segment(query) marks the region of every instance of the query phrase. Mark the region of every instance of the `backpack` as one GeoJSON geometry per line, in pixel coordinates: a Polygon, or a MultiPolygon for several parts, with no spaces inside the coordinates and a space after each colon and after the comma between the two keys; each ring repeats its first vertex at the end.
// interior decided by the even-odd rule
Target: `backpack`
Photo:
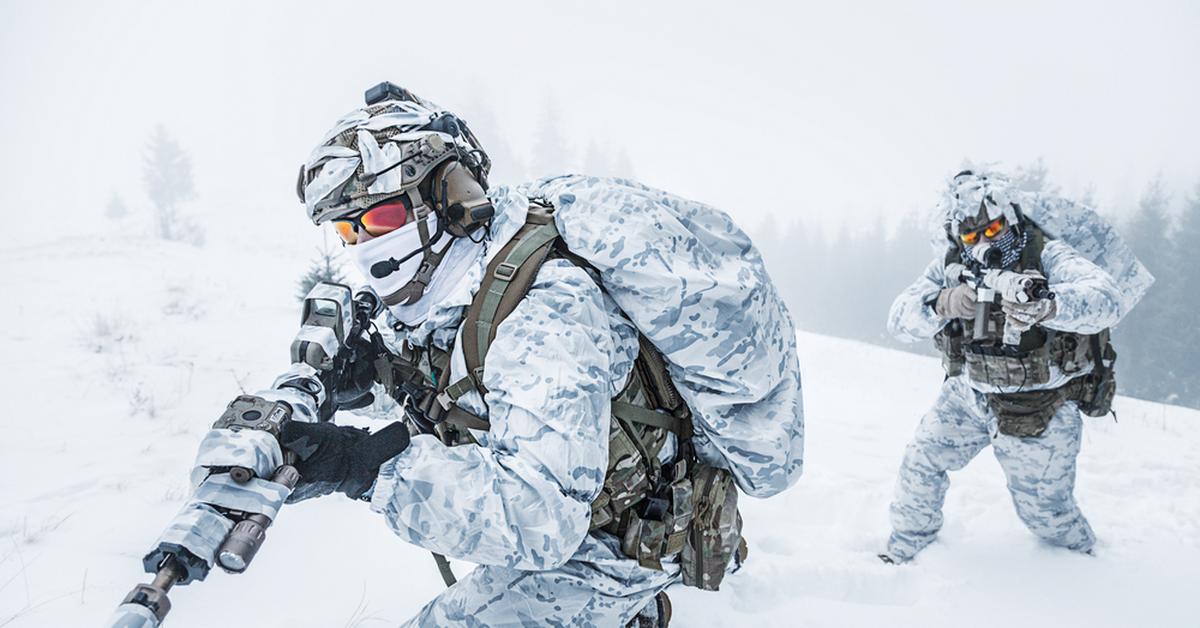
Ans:
{"type": "MultiPolygon", "coordinates": [[[[727,389],[741,413],[730,416],[735,419],[754,413],[755,403],[744,399],[763,390],[796,392],[796,413],[774,412],[773,400],[760,396],[757,419],[769,421],[760,444],[762,453],[743,449],[733,455],[760,459],[778,454],[780,432],[797,462],[761,473],[769,489],[790,484],[798,474],[803,429],[798,368],[766,378],[755,372],[745,375],[755,381],[739,382],[737,369],[703,371],[682,358],[694,346],[671,336],[669,328],[644,315],[631,314],[623,301],[645,298],[652,288],[612,269],[629,263],[627,258],[616,259],[626,238],[611,229],[599,249],[615,254],[603,259],[578,236],[579,220],[595,224],[597,214],[605,216],[601,224],[621,225],[621,211],[634,211],[626,203],[590,202],[573,217],[579,186],[624,189],[684,203],[719,217],[729,231],[709,229],[698,237],[707,239],[704,263],[715,269],[728,265],[758,266],[763,287],[739,272],[728,277],[751,285],[754,301],[774,314],[757,328],[747,325],[727,352],[770,355],[775,347],[753,347],[753,333],[779,340],[786,333],[785,356],[794,360],[794,328],[750,241],[721,212],[628,182],[571,177],[546,180],[522,191],[530,197],[525,223],[488,262],[482,282],[461,326],[461,343],[468,374],[454,382],[434,376],[440,387],[422,406],[445,440],[452,443],[467,434],[466,429],[488,429],[487,420],[458,407],[454,402],[471,389],[486,394],[482,378],[486,357],[498,327],[527,294],[541,265],[549,258],[563,258],[585,269],[639,329],[639,352],[626,388],[612,400],[608,466],[602,493],[593,503],[591,529],[609,532],[621,540],[622,551],[648,569],[662,569],[661,560],[678,555],[684,584],[710,590],[717,589],[729,564],[746,558],[737,503],[739,481],[726,459],[698,449],[689,397],[696,398],[692,382],[703,382],[703,395],[727,389]],[[673,464],[661,466],[657,458],[670,433],[675,435],[678,453],[673,464]]],[[[690,297],[657,289],[658,298],[684,302],[690,297]]],[[[704,308],[705,294],[717,294],[716,286],[709,286],[690,302],[704,308]]],[[[430,367],[444,372],[449,357],[434,356],[430,367]]],[[[686,224],[693,233],[701,231],[701,216],[694,214],[686,224]]],[[[697,241],[678,249],[694,255],[702,245],[697,241]]],[[[731,356],[711,355],[712,361],[731,360],[731,356]]],[[[728,307],[714,303],[718,315],[728,307]]],[[[779,368],[779,359],[767,368],[779,368]]]]}

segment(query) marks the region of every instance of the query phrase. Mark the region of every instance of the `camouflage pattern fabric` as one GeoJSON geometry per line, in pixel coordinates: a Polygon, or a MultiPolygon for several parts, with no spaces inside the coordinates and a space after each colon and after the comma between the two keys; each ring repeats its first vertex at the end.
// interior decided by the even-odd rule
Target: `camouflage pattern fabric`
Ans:
{"type": "Polygon", "coordinates": [[[216,506],[244,512],[265,514],[274,519],[289,493],[285,486],[266,480],[282,462],[282,452],[276,439],[267,432],[256,430],[213,429],[208,432],[200,445],[190,477],[195,488],[187,504],[170,522],[147,557],[146,571],[154,572],[162,551],[170,552],[172,547],[183,547],[212,567],[217,549],[233,527],[234,522],[217,511],[216,506]],[[227,472],[210,474],[211,467],[243,466],[253,469],[258,476],[243,484],[235,483],[227,472]]]}
{"type": "Polygon", "coordinates": [[[725,574],[726,566],[730,565],[741,540],[742,519],[737,509],[737,491],[727,470],[700,466],[692,472],[692,485],[698,497],[696,509],[693,514],[697,524],[691,530],[683,546],[680,558],[683,584],[707,590],[717,590],[725,574]]]}
{"type": "MultiPolygon", "coordinates": [[[[1014,203],[1019,206],[1024,216],[1037,224],[1049,239],[1058,240],[1068,245],[1084,258],[1100,267],[1114,280],[1121,296],[1118,302],[1123,317],[1135,306],[1154,282],[1154,278],[1111,224],[1090,207],[1069,199],[1022,191],[1013,186],[1006,175],[986,168],[971,168],[976,174],[987,179],[986,190],[1004,204],[1014,203]]],[[[936,259],[944,259],[949,247],[944,229],[947,223],[952,225],[978,210],[979,197],[969,194],[962,198],[955,196],[959,188],[951,177],[931,221],[931,243],[936,259]]]]}
{"type": "Polygon", "coordinates": [[[478,567],[431,601],[414,617],[403,625],[407,628],[434,626],[512,627],[540,628],[547,626],[591,628],[596,627],[622,628],[645,607],[653,605],[653,596],[678,579],[675,566],[668,564],[666,572],[646,569],[623,555],[612,538],[586,537],[578,549],[577,556],[554,569],[543,571],[530,571],[501,566],[487,565],[478,567]]]}
{"type": "Polygon", "coordinates": [[[205,561],[211,567],[214,562],[216,551],[233,526],[233,522],[216,511],[209,505],[193,499],[178,513],[160,536],[154,547],[159,547],[164,544],[179,546],[185,548],[197,557],[205,561]]]}
{"type": "Polygon", "coordinates": [[[277,467],[283,464],[282,451],[275,437],[267,432],[259,430],[250,430],[212,429],[206,434],[199,447],[190,477],[193,487],[199,486],[208,476],[210,467],[230,467],[237,466],[252,469],[258,477],[269,478],[277,467]]]}
{"type": "MultiPolygon", "coordinates": [[[[448,447],[432,436],[415,436],[407,450],[381,466],[370,503],[401,537],[423,548],[482,565],[430,603],[411,625],[623,625],[658,592],[679,578],[676,560],[663,561],[663,571],[647,569],[621,553],[620,540],[600,530],[589,534],[592,502],[600,492],[608,462],[610,400],[623,388],[638,351],[637,329],[625,315],[637,318],[672,350],[674,369],[694,388],[684,393],[696,416],[705,455],[732,470],[739,484],[761,496],[779,491],[795,480],[801,469],[803,429],[798,366],[787,312],[769,301],[777,297],[749,267],[762,264],[746,238],[714,210],[632,184],[571,177],[571,190],[579,200],[589,186],[625,189],[629,220],[665,220],[672,226],[658,252],[647,242],[615,241],[601,280],[619,277],[621,267],[687,278],[647,289],[645,298],[621,297],[607,295],[587,272],[562,259],[544,263],[528,294],[500,326],[485,362],[486,401],[471,389],[456,404],[490,420],[490,432],[471,432],[479,444],[448,447]],[[703,290],[713,290],[717,265],[726,263],[722,284],[741,281],[762,291],[710,302],[703,290]],[[709,231],[710,243],[687,237],[689,230],[709,231]],[[758,400],[760,415],[738,407],[758,400]],[[753,387],[730,384],[745,378],[753,387]]],[[[489,194],[498,212],[476,262],[443,301],[431,307],[427,320],[401,338],[418,345],[448,349],[452,343],[450,382],[466,374],[457,329],[488,261],[525,221],[528,194],[541,194],[569,213],[565,187],[557,196],[542,183],[520,188],[496,187],[489,194]]],[[[606,222],[592,228],[608,238],[626,229],[606,222]]],[[[670,460],[676,448],[673,439],[659,452],[660,460],[670,460]]]]}
{"type": "Polygon", "coordinates": [[[800,376],[794,325],[753,244],[728,215],[714,208],[627,180],[563,175],[536,181],[523,188],[527,196],[549,200],[556,208],[555,222],[568,248],[597,268],[606,292],[665,357],[670,374],[694,415],[696,454],[708,464],[729,470],[742,491],[759,498],[774,495],[794,484],[802,472],[804,427],[800,376]]]}
{"type": "MultiPolygon", "coordinates": [[[[1110,275],[1062,241],[1053,240],[1046,242],[1040,258],[1051,290],[1055,292],[1057,312],[1053,317],[1040,323],[1044,328],[1087,334],[1092,334],[1113,326],[1119,321],[1125,310],[1125,297],[1110,275]]],[[[889,312],[888,329],[899,340],[910,342],[932,338],[948,321],[935,314],[933,304],[940,290],[949,286],[943,271],[943,258],[938,258],[931,262],[919,278],[896,298],[889,312]]],[[[1084,364],[1081,369],[1070,374],[1063,373],[1057,364],[1050,363],[1049,376],[1039,383],[1031,381],[1015,381],[1003,386],[996,386],[971,379],[971,387],[984,392],[1012,392],[1056,388],[1065,385],[1070,379],[1092,372],[1093,364],[1084,364]]]]}
{"type": "Polygon", "coordinates": [[[251,479],[245,483],[237,483],[227,472],[210,476],[193,492],[193,499],[208,504],[247,513],[264,514],[273,519],[291,491],[284,485],[257,477],[251,479]]]}
{"type": "Polygon", "coordinates": [[[934,406],[924,417],[906,451],[897,481],[895,498],[890,509],[893,532],[888,541],[886,553],[898,561],[908,560],[933,541],[943,522],[941,510],[949,483],[948,471],[962,469],[978,453],[990,443],[1006,477],[1016,511],[1029,530],[1048,543],[1078,551],[1086,551],[1095,544],[1095,536],[1073,497],[1077,453],[1080,448],[1082,422],[1074,403],[1068,401],[1059,408],[1041,437],[1027,438],[998,434],[995,415],[988,410],[985,395],[971,388],[964,376],[947,379],[934,406]]]}
{"type": "MultiPolygon", "coordinates": [[[[1002,434],[984,393],[1016,393],[1060,388],[1095,368],[1090,361],[1068,374],[1051,360],[1048,374],[1008,381],[1002,386],[980,381],[978,370],[947,378],[935,406],[924,416],[902,462],[891,512],[893,533],[888,543],[888,554],[898,561],[909,559],[932,541],[942,524],[941,508],[949,482],[947,471],[961,469],[990,442],[1005,473],[1018,515],[1031,531],[1051,544],[1086,552],[1096,539],[1074,500],[1075,459],[1079,451],[1082,425],[1076,404],[1067,401],[1057,408],[1039,437],[1024,437],[1002,434]]],[[[1067,242],[1087,240],[1080,233],[1047,241],[1040,256],[1043,270],[1056,297],[1056,315],[1038,324],[1047,329],[1092,334],[1114,326],[1136,303],[1153,279],[1121,242],[1108,224],[1089,210],[1085,212],[1075,207],[1067,218],[1046,213],[1056,205],[1044,203],[1035,209],[1032,200],[1022,208],[1050,233],[1066,224],[1096,236],[1095,246],[1115,243],[1116,251],[1091,250],[1084,256],[1067,242]],[[1120,283],[1105,268],[1115,268],[1124,274],[1120,283]]],[[[951,285],[944,274],[945,242],[943,233],[937,255],[917,280],[897,297],[889,312],[888,329],[898,339],[910,342],[930,338],[948,322],[934,312],[933,304],[940,290],[951,285]]]]}
{"type": "MultiPolygon", "coordinates": [[[[590,523],[590,505],[602,486],[607,462],[610,399],[628,374],[636,351],[636,336],[613,333],[599,288],[581,270],[562,260],[544,265],[526,298],[502,324],[488,356],[484,382],[489,392],[486,407],[467,408],[488,413],[491,432],[477,435],[481,445],[448,447],[432,436],[414,436],[408,450],[380,467],[371,506],[385,515],[396,532],[415,544],[440,553],[478,563],[542,571],[567,561],[586,534],[590,523]]],[[[464,365],[459,347],[452,354],[451,379],[459,377],[464,365]]],[[[462,398],[478,400],[477,393],[462,398]]]]}
{"type": "Polygon", "coordinates": [[[104,626],[111,628],[156,628],[160,625],[155,615],[147,607],[134,603],[121,604],[104,626]]]}

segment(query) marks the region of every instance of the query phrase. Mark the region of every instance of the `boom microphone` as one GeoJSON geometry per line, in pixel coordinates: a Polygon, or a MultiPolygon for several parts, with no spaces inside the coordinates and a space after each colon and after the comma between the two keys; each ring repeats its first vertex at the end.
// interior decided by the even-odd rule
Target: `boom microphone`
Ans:
{"type": "Polygon", "coordinates": [[[372,276],[378,279],[382,279],[395,272],[401,267],[401,262],[392,257],[387,260],[378,262],[372,265],[370,271],[372,276]]]}

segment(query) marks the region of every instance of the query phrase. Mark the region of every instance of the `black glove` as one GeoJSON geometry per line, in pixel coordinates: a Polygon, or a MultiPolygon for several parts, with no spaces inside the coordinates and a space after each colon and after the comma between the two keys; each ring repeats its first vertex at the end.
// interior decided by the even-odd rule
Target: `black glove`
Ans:
{"type": "Polygon", "coordinates": [[[293,503],[339,491],[354,499],[359,499],[372,485],[383,463],[402,452],[409,444],[408,428],[400,422],[393,423],[371,435],[367,430],[324,422],[318,423],[289,421],[282,426],[280,442],[283,447],[298,456],[295,466],[301,477],[299,482],[287,501],[293,503]]]}

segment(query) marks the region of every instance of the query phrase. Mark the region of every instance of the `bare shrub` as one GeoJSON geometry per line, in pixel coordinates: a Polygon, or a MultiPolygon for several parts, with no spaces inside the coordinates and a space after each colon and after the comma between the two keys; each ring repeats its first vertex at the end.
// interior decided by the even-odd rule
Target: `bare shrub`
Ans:
{"type": "Polygon", "coordinates": [[[133,334],[129,332],[118,316],[108,312],[96,312],[83,333],[82,341],[85,347],[93,353],[108,353],[113,351],[119,344],[133,339],[133,334]]]}
{"type": "Polygon", "coordinates": [[[128,399],[129,409],[131,416],[144,416],[150,419],[154,419],[158,417],[158,410],[153,393],[147,390],[142,383],[138,383],[129,394],[128,399]]]}

